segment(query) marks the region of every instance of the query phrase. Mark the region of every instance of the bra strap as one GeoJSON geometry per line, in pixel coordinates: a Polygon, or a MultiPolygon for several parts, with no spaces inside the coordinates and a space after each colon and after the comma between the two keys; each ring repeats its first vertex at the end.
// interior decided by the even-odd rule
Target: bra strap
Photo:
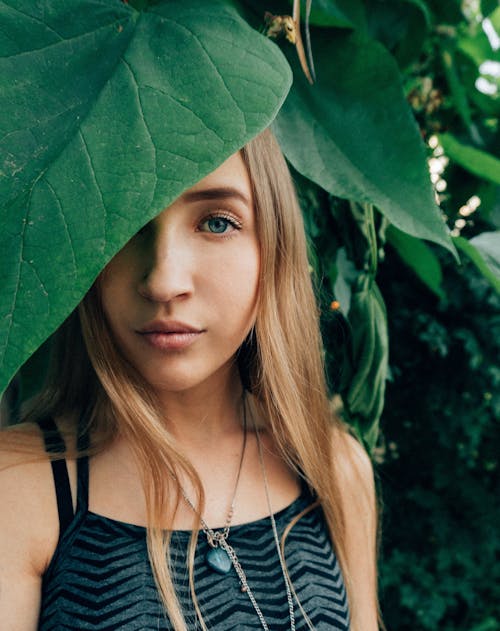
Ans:
{"type": "MultiPolygon", "coordinates": [[[[62,458],[57,460],[51,460],[52,469],[55,487],[59,518],[60,525],[59,538],[60,540],[74,517],[71,490],[66,460],[62,458]]],[[[57,427],[52,417],[45,417],[37,421],[43,434],[46,450],[49,453],[63,453],[66,449],[64,440],[57,427]]]]}
{"type": "Polygon", "coordinates": [[[88,456],[80,456],[77,462],[77,512],[86,512],[88,509],[89,483],[89,473],[88,456]]]}
{"type": "MultiPolygon", "coordinates": [[[[84,512],[88,511],[89,488],[89,459],[87,455],[81,455],[77,461],[77,511],[84,512]]],[[[78,432],[77,447],[78,451],[84,451],[88,449],[90,445],[89,426],[90,409],[86,408],[80,417],[78,427],[78,432]]]]}

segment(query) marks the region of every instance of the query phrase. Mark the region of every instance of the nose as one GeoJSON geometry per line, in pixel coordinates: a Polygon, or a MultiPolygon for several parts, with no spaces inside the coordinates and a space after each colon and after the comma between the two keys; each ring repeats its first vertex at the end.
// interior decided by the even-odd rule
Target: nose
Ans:
{"type": "Polygon", "coordinates": [[[143,274],[139,284],[139,293],[149,301],[164,303],[177,299],[185,298],[193,292],[193,255],[188,244],[184,242],[181,235],[172,230],[164,229],[153,238],[147,250],[144,262],[143,274]]]}

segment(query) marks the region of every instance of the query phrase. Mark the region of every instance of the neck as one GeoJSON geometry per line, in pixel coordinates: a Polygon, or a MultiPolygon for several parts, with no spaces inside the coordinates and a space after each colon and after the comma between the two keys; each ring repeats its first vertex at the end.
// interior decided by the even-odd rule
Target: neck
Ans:
{"type": "Polygon", "coordinates": [[[182,444],[193,446],[203,446],[208,447],[217,443],[222,436],[241,433],[242,403],[243,388],[238,374],[232,371],[215,382],[213,380],[199,385],[195,388],[179,392],[158,392],[159,399],[166,425],[174,437],[182,444]]]}

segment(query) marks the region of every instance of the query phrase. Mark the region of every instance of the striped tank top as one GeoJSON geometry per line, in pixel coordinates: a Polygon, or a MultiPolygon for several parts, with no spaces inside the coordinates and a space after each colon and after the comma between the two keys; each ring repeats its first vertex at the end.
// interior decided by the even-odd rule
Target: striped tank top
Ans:
{"type": "MultiPolygon", "coordinates": [[[[64,459],[52,462],[60,522],[60,538],[53,557],[43,577],[39,631],[83,630],[170,631],[172,627],[160,603],[148,557],[145,528],[116,520],[91,512],[88,508],[88,458],[84,456],[78,459],[77,506],[73,513],[67,468],[64,459]]],[[[315,629],[321,631],[349,631],[349,614],[345,589],[339,566],[330,542],[321,508],[317,507],[301,518],[288,535],[285,548],[286,562],[297,597],[315,629]]],[[[231,527],[229,541],[236,552],[247,577],[248,583],[271,631],[290,631],[288,605],[284,581],[269,517],[231,527]]],[[[242,592],[234,568],[226,575],[217,574],[206,565],[205,557],[210,545],[201,532],[197,544],[194,568],[195,591],[207,628],[216,631],[256,630],[262,627],[248,594],[242,592]]],[[[170,550],[172,576],[189,631],[199,629],[190,593],[186,558],[190,531],[173,531],[170,550]]],[[[310,494],[305,488],[294,502],[274,515],[280,537],[290,521],[313,501],[310,494]]],[[[65,447],[52,420],[40,421],[48,451],[60,451],[65,447]]],[[[295,600],[296,630],[303,631],[309,628],[295,600]]]]}

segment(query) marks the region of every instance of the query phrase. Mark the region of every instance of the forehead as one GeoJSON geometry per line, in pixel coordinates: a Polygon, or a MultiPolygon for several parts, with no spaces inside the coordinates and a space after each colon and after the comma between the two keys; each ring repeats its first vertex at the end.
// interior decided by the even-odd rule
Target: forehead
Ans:
{"type": "Polygon", "coordinates": [[[181,195],[180,200],[188,200],[190,196],[199,192],[214,188],[228,188],[240,192],[249,204],[253,203],[252,196],[252,188],[250,178],[247,169],[240,152],[231,155],[231,156],[217,168],[181,195]]]}

